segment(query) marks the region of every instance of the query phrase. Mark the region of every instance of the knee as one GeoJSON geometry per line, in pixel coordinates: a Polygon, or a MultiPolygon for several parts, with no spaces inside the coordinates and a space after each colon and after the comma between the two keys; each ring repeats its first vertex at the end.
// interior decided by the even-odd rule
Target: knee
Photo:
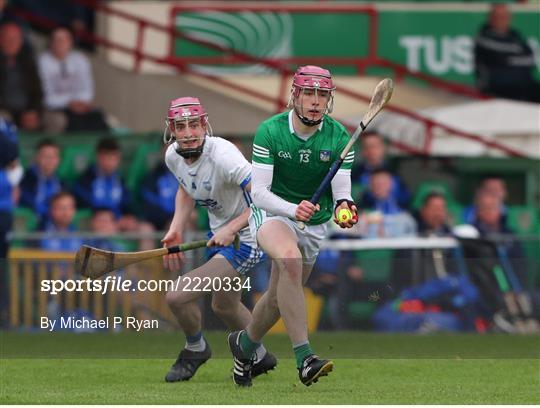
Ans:
{"type": "Polygon", "coordinates": [[[302,260],[300,256],[300,258],[292,257],[288,257],[279,260],[278,262],[280,267],[279,268],[281,274],[285,274],[290,277],[291,280],[296,281],[302,282],[302,277],[303,273],[302,268],[302,260]]]}
{"type": "Polygon", "coordinates": [[[301,266],[300,260],[301,262],[302,256],[300,251],[297,247],[293,247],[291,248],[284,248],[282,252],[281,250],[281,254],[280,258],[288,262],[292,262],[297,263],[301,266]]]}
{"type": "Polygon", "coordinates": [[[182,310],[182,305],[185,303],[182,298],[182,294],[181,291],[170,291],[166,293],[165,299],[169,307],[173,310],[182,310]]]}
{"type": "Polygon", "coordinates": [[[222,319],[228,317],[232,312],[233,307],[230,303],[217,300],[213,297],[211,305],[213,311],[218,318],[222,319]]]}
{"type": "Polygon", "coordinates": [[[278,310],[279,309],[277,297],[277,293],[268,293],[267,296],[267,306],[271,309],[273,309],[278,310]]]}

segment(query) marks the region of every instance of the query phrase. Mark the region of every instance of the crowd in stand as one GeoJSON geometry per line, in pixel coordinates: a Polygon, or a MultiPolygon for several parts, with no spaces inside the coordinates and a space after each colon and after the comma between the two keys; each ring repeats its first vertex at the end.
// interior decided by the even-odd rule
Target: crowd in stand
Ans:
{"type": "MultiPolygon", "coordinates": [[[[110,129],[104,113],[94,105],[94,86],[91,65],[86,55],[74,48],[74,33],[78,35],[91,28],[93,18],[90,10],[76,3],[64,0],[48,1],[16,0],[13,5],[32,12],[56,23],[59,27],[50,32],[48,48],[37,55],[29,40],[26,25],[12,10],[12,5],[5,0],[0,0],[0,115],[16,123],[19,128],[26,131],[42,130],[56,133],[86,130],[90,131],[110,129]]],[[[535,77],[535,61],[532,49],[519,32],[511,26],[511,14],[506,4],[493,4],[486,22],[479,31],[474,42],[475,76],[478,90],[486,94],[504,98],[536,102],[540,101],[540,83],[535,77]]],[[[399,195],[396,205],[403,205],[404,196],[399,195]]],[[[366,166],[371,166],[367,160],[366,166]]]]}
{"type": "Polygon", "coordinates": [[[81,52],[74,49],[74,37],[69,28],[62,26],[53,30],[50,35],[48,48],[36,57],[34,49],[25,37],[23,27],[16,21],[6,20],[0,27],[0,115],[16,124],[23,131],[44,131],[54,133],[82,131],[105,131],[109,129],[102,111],[96,108],[93,103],[95,90],[91,66],[87,57],[81,52]]]}
{"type": "MultiPolygon", "coordinates": [[[[57,174],[61,154],[59,145],[49,139],[44,139],[38,143],[33,163],[26,171],[19,188],[18,206],[32,209],[38,217],[38,229],[50,233],[76,231],[75,221],[76,209],[91,209],[93,214],[90,224],[92,231],[105,234],[136,232],[143,234],[163,229],[174,213],[174,198],[177,187],[176,179],[168,177],[161,163],[157,167],[145,181],[141,193],[143,205],[139,213],[147,215],[142,218],[137,217],[136,201],[119,172],[122,155],[121,149],[116,139],[107,136],[98,141],[95,151],[95,163],[91,165],[70,184],[63,182],[57,174]],[[110,221],[108,227],[105,219],[110,221]]],[[[40,245],[42,249],[71,251],[78,248],[82,242],[74,242],[69,238],[45,239],[40,245]]],[[[155,244],[150,239],[141,249],[151,249],[155,244]]]]}

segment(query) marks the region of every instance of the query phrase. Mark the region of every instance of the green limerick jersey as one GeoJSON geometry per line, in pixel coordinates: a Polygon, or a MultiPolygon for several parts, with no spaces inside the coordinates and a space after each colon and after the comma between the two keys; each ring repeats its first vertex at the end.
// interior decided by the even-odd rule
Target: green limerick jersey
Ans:
{"type": "MultiPolygon", "coordinates": [[[[324,178],[333,162],[338,159],[350,138],[344,126],[326,114],[318,130],[305,141],[295,134],[292,125],[292,111],[278,114],[261,123],[255,135],[252,160],[254,166],[266,167],[273,166],[273,177],[270,191],[290,203],[298,204],[303,200],[309,200],[324,178]]],[[[328,189],[319,201],[321,210],[315,213],[308,224],[315,225],[326,223],[333,215],[333,201],[331,188],[328,189]]],[[[354,151],[350,150],[339,171],[350,173],[354,159],[354,151]]]]}

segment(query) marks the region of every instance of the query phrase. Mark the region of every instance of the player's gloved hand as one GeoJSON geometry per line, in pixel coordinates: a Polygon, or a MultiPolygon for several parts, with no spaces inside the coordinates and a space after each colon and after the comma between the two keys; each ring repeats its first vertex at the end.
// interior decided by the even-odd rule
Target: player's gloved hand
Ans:
{"type": "Polygon", "coordinates": [[[223,228],[216,232],[208,242],[206,247],[219,246],[227,246],[231,245],[234,241],[236,234],[235,232],[224,226],[223,228]]]}
{"type": "MultiPolygon", "coordinates": [[[[165,255],[163,258],[163,264],[165,268],[171,271],[179,270],[184,260],[184,253],[177,253],[175,254],[165,255]]],[[[173,230],[169,230],[165,236],[161,241],[165,248],[181,244],[183,242],[182,235],[180,232],[173,230]]]]}
{"type": "Polygon", "coordinates": [[[343,199],[336,201],[336,206],[334,210],[334,222],[342,228],[350,228],[354,226],[358,221],[358,217],[357,208],[354,202],[350,200],[343,199]],[[352,217],[349,220],[345,221],[340,220],[338,216],[339,211],[343,209],[348,209],[352,213],[352,217]]]}
{"type": "Polygon", "coordinates": [[[308,222],[314,214],[316,212],[320,210],[319,204],[314,204],[307,200],[303,200],[296,208],[295,216],[297,221],[308,222]]]}

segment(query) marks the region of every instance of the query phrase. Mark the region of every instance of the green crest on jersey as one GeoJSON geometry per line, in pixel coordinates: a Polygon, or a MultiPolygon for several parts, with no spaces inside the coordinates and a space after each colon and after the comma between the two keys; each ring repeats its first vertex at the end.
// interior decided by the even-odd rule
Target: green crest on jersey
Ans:
{"type": "Polygon", "coordinates": [[[319,160],[322,162],[330,162],[332,151],[328,150],[321,150],[319,153],[319,160]]]}

